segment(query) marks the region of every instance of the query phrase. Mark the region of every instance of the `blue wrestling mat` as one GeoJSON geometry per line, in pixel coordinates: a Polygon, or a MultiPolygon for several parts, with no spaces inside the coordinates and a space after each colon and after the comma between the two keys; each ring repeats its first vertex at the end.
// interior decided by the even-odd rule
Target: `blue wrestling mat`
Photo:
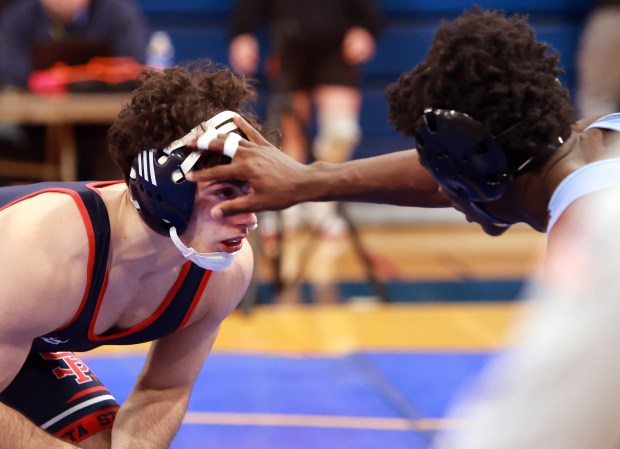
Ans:
{"type": "MultiPolygon", "coordinates": [[[[418,449],[427,448],[435,431],[445,425],[442,419],[456,391],[475,376],[490,358],[488,353],[383,353],[363,352],[342,356],[268,356],[244,355],[216,352],[209,357],[196,384],[185,421],[172,445],[172,449],[335,449],[418,449]]],[[[129,393],[144,361],[144,356],[100,356],[89,358],[87,354],[84,359],[121,402],[129,393]]]]}

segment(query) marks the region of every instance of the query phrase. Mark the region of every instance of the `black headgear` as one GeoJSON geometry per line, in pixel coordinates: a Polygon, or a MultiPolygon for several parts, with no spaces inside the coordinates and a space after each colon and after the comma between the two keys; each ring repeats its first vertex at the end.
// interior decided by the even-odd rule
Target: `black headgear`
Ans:
{"type": "Polygon", "coordinates": [[[494,137],[481,122],[464,113],[452,110],[434,109],[426,109],[423,114],[416,122],[416,145],[422,164],[429,169],[437,182],[445,189],[458,196],[468,199],[471,203],[493,201],[503,196],[510,182],[515,178],[539,165],[565,141],[560,136],[543,150],[521,162],[516,169],[512,169],[501,144],[509,139],[524,126],[521,121],[494,137]]]}
{"type": "Polygon", "coordinates": [[[195,139],[204,132],[212,131],[222,135],[238,129],[232,120],[236,113],[225,110],[191,130],[187,135],[175,141],[163,150],[144,150],[135,156],[131,169],[129,180],[130,189],[133,201],[143,220],[152,229],[162,235],[169,236],[170,228],[175,227],[179,236],[186,230],[194,207],[196,184],[188,181],[185,176],[192,168],[198,160],[202,152],[191,150],[185,145],[190,141],[195,139]]]}
{"type": "Polygon", "coordinates": [[[497,141],[482,123],[463,113],[451,110],[427,109],[416,123],[416,146],[422,163],[431,173],[437,182],[445,189],[461,197],[466,197],[472,202],[486,202],[500,198],[505,192],[513,177],[505,154],[497,141]]]}

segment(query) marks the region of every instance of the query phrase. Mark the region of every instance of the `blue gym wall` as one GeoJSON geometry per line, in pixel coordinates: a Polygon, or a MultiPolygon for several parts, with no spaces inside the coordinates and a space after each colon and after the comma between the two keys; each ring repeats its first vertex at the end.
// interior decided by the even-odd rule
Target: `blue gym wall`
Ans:
{"type": "MultiPolygon", "coordinates": [[[[366,66],[363,86],[364,102],[361,118],[363,138],[355,157],[365,157],[411,146],[410,139],[399,136],[387,122],[387,107],[384,97],[384,91],[387,84],[395,80],[399,74],[409,69],[422,60],[430,43],[435,29],[440,19],[453,17],[474,4],[487,8],[495,8],[507,11],[528,14],[539,39],[549,42],[560,54],[562,67],[565,71],[560,80],[573,92],[575,88],[575,57],[579,38],[586,16],[593,6],[595,0],[495,0],[472,2],[461,0],[379,0],[385,19],[386,27],[378,42],[377,56],[366,66]]],[[[151,30],[165,30],[171,35],[175,49],[177,62],[206,57],[218,62],[227,64],[228,25],[229,13],[233,0],[141,0],[151,30]]],[[[263,85],[258,86],[264,100],[267,96],[263,85]]],[[[259,114],[264,110],[264,101],[259,107],[259,114]]]]}

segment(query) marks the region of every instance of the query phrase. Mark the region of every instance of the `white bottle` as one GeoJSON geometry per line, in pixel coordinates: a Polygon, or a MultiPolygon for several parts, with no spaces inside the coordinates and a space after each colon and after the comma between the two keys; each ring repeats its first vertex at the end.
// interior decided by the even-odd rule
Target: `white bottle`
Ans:
{"type": "Polygon", "coordinates": [[[174,48],[169,34],[164,31],[157,31],[152,34],[147,49],[147,54],[146,61],[147,65],[153,68],[162,70],[166,68],[171,67],[174,63],[174,48]]]}

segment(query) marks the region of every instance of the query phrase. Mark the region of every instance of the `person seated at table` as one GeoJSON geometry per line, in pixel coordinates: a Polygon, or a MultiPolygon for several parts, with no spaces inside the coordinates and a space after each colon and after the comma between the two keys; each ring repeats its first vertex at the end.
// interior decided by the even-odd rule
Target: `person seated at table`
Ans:
{"type": "MultiPolygon", "coordinates": [[[[23,0],[9,4],[3,11],[0,18],[0,73],[5,84],[25,88],[31,71],[41,65],[51,65],[53,60],[42,61],[43,55],[37,55],[36,49],[61,43],[70,44],[83,43],[85,48],[89,43],[93,53],[82,58],[98,56],[119,56],[130,57],[140,63],[145,62],[148,33],[145,19],[138,3],[133,0],[23,0]]],[[[65,61],[73,56],[58,52],[55,56],[65,61]]]]}
{"type": "MultiPolygon", "coordinates": [[[[65,45],[67,49],[77,48],[77,43],[83,44],[82,50],[93,52],[81,55],[82,59],[76,63],[81,63],[94,56],[117,56],[130,57],[139,63],[145,62],[148,33],[146,22],[137,0],[21,0],[9,3],[0,13],[0,82],[7,88],[26,88],[32,71],[54,63],[54,57],[66,61],[73,62],[70,52],[63,55],[61,51],[51,51],[51,47],[65,45]]],[[[104,143],[107,126],[89,126],[76,128],[76,141],[88,156],[80,161],[82,177],[104,179],[117,178],[119,174],[105,153],[104,143]]],[[[44,140],[44,129],[28,127],[26,134],[20,129],[3,125],[0,129],[0,151],[15,157],[35,157],[41,150],[44,140]]]]}

